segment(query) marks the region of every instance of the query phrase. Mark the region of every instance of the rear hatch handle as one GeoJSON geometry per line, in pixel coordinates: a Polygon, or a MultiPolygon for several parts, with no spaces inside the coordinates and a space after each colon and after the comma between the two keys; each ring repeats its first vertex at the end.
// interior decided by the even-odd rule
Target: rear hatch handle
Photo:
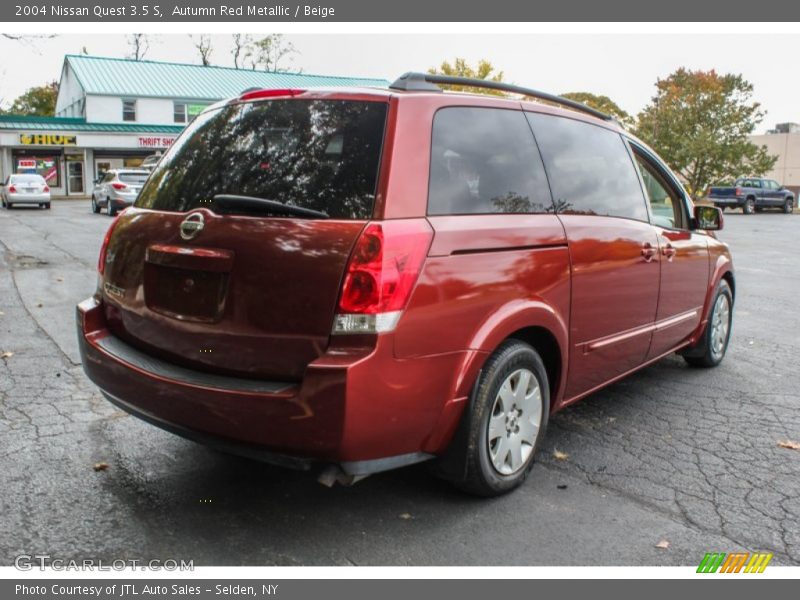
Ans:
{"type": "Polygon", "coordinates": [[[221,213],[261,213],[265,212],[283,214],[315,219],[328,219],[329,215],[324,212],[302,207],[285,204],[274,200],[250,196],[227,194],[218,194],[213,197],[215,210],[221,213]]]}

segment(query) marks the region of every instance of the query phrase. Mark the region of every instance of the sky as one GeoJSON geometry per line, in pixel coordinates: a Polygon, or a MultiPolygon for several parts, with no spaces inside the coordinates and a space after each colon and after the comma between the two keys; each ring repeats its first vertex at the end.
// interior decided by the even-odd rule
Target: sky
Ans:
{"type": "MultiPolygon", "coordinates": [[[[585,91],[608,96],[633,115],[645,106],[655,93],[654,83],[682,66],[693,69],[714,69],[722,73],[740,73],[754,85],[754,97],[768,113],[756,132],[760,133],[780,122],[800,122],[800,80],[790,59],[792,48],[800,48],[800,34],[729,35],[717,34],[556,34],[288,34],[284,37],[299,51],[285,66],[305,73],[386,78],[390,81],[408,70],[424,70],[460,56],[472,64],[483,58],[504,72],[506,81],[553,93],[585,91]]],[[[59,77],[64,54],[80,53],[84,46],[90,55],[124,57],[130,52],[125,34],[62,34],[52,38],[21,42],[0,38],[0,105],[5,107],[28,88],[59,77]]],[[[189,34],[150,35],[150,48],[145,59],[199,63],[199,55],[189,34]]],[[[233,66],[231,35],[212,35],[212,64],[233,66]]]]}

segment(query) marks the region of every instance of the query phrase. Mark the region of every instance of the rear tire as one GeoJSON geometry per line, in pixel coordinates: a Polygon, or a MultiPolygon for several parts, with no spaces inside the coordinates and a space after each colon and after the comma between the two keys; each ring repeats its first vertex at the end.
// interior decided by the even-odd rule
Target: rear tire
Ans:
{"type": "Polygon", "coordinates": [[[109,217],[114,217],[116,214],[116,209],[113,208],[110,198],[106,198],[107,204],[107,213],[109,217]]]}
{"type": "Polygon", "coordinates": [[[783,212],[786,214],[791,214],[793,213],[794,203],[794,199],[792,198],[788,198],[785,202],[783,208],[783,212]]]}
{"type": "Polygon", "coordinates": [[[733,297],[730,287],[723,278],[718,285],[707,324],[700,341],[695,347],[684,352],[683,357],[689,365],[704,368],[715,367],[721,363],[727,351],[732,325],[733,303],[733,297]]]}
{"type": "Polygon", "coordinates": [[[44,207],[46,210],[50,210],[51,208],[51,202],[50,204],[49,202],[45,204],[44,207]]]}
{"type": "Polygon", "coordinates": [[[520,340],[508,339],[487,360],[471,395],[471,403],[463,417],[462,434],[454,439],[456,446],[447,450],[461,457],[457,462],[465,466],[460,477],[449,477],[457,487],[471,494],[486,497],[498,496],[509,492],[522,484],[531,470],[535,454],[545,433],[550,408],[549,383],[544,363],[534,348],[520,340]]]}
{"type": "Polygon", "coordinates": [[[743,214],[752,215],[755,211],[755,200],[752,198],[747,198],[743,207],[743,214]]]}

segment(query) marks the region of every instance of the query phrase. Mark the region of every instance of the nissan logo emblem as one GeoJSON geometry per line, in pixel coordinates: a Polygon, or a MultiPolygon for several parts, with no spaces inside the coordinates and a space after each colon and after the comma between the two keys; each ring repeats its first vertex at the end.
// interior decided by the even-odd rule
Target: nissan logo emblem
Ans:
{"type": "Polygon", "coordinates": [[[202,213],[193,213],[185,218],[181,223],[179,227],[181,239],[188,241],[196,237],[204,227],[204,218],[202,213]]]}

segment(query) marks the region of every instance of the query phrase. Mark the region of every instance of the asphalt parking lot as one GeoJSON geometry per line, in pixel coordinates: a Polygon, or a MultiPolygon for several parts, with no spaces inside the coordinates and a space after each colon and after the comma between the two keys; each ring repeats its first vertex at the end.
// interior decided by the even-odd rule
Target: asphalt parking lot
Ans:
{"type": "Polygon", "coordinates": [[[63,559],[184,559],[199,565],[697,565],[706,551],[773,551],[773,564],[800,564],[800,451],[778,446],[781,441],[800,441],[800,261],[795,243],[800,232],[800,216],[768,212],[751,216],[727,213],[721,238],[731,244],[736,268],[737,294],[732,341],[724,364],[713,370],[690,369],[680,357],[670,357],[554,416],[529,482],[514,494],[488,501],[466,497],[429,475],[424,465],[371,477],[352,487],[324,488],[314,477],[216,453],[142,423],[109,405],[82,374],[75,338],[74,305],[94,291],[96,258],[109,217],[90,214],[88,201],[62,201],[48,211],[30,209],[0,210],[0,371],[0,564],[9,565],[18,554],[44,554],[63,559]],[[107,470],[94,471],[98,462],[108,463],[107,470]]]}

